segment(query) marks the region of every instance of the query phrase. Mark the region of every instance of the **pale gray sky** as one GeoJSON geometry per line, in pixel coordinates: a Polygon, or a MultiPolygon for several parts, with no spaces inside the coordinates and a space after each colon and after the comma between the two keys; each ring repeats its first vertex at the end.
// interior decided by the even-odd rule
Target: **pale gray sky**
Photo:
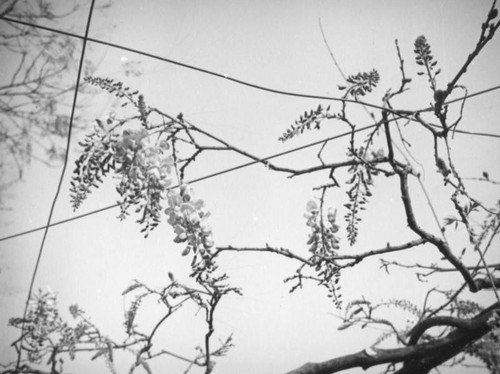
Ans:
{"type": "MultiPolygon", "coordinates": [[[[427,107],[433,98],[425,78],[418,76],[412,47],[416,37],[424,33],[442,70],[439,83],[443,87],[459,68],[475,44],[491,1],[248,1],[119,1],[93,16],[90,36],[272,88],[316,95],[341,96],[336,86],[343,83],[328,54],[318,24],[319,18],[339,64],[347,75],[376,68],[382,77],[379,86],[365,101],[378,104],[387,89],[400,87],[400,72],[394,41],[398,38],[408,77],[413,78],[410,91],[394,102],[406,110],[427,107]]],[[[293,274],[297,264],[271,255],[224,254],[219,265],[244,292],[244,296],[231,296],[219,306],[216,328],[221,339],[233,332],[235,345],[226,358],[218,359],[215,373],[282,373],[310,361],[319,361],[360,350],[372,344],[381,331],[352,329],[336,331],[341,321],[331,314],[339,314],[323,290],[311,285],[290,295],[283,279],[293,274]]],[[[77,302],[106,334],[118,341],[122,333],[124,307],[129,300],[120,295],[134,278],[157,287],[165,283],[170,270],[180,279],[188,279],[189,259],[180,256],[181,247],[174,244],[172,230],[165,222],[145,240],[133,220],[119,222],[116,209],[58,226],[50,230],[36,284],[58,292],[60,309],[77,302]]],[[[262,157],[346,131],[348,127],[336,122],[325,123],[321,132],[312,132],[282,145],[277,139],[302,112],[328,102],[276,95],[124,51],[90,43],[87,57],[99,64],[96,75],[121,80],[144,93],[147,103],[174,115],[182,111],[187,119],[230,143],[262,157]],[[123,59],[138,62],[141,77],[124,77],[123,59]]],[[[277,245],[307,256],[307,229],[303,215],[306,202],[319,194],[311,189],[328,181],[325,173],[290,179],[257,165],[192,185],[198,197],[206,200],[217,245],[277,245]]],[[[0,298],[0,362],[13,358],[14,351],[8,346],[18,333],[5,327],[9,317],[21,315],[42,232],[38,232],[0,243],[0,286],[3,291],[0,298]]],[[[44,225],[60,172],[34,163],[11,195],[12,211],[1,212],[1,236],[44,225]]],[[[404,222],[395,182],[378,177],[373,198],[363,221],[358,245],[350,249],[344,235],[341,248],[344,253],[380,248],[388,242],[395,244],[411,238],[404,222]]],[[[342,274],[341,282],[345,302],[364,296],[374,301],[402,297],[421,303],[430,284],[420,285],[414,276],[396,270],[388,277],[374,258],[342,274]]],[[[457,135],[452,146],[464,176],[477,177],[486,169],[492,179],[500,179],[498,139],[457,135]]],[[[165,326],[159,344],[171,351],[186,356],[194,355],[194,347],[201,343],[200,316],[187,309],[165,326]]],[[[500,95],[494,92],[469,100],[460,130],[498,133],[500,95]]],[[[471,67],[462,82],[472,93],[499,84],[500,37],[496,37],[471,67]]],[[[409,136],[426,171],[425,183],[429,191],[441,190],[442,181],[434,175],[430,134],[409,128],[409,136]]],[[[241,156],[226,153],[203,156],[187,174],[189,180],[248,161],[241,156]]],[[[91,195],[78,214],[112,204],[117,200],[112,180],[91,195]]],[[[276,164],[297,167],[317,164],[317,147],[275,160],[276,164]]],[[[68,174],[54,214],[54,222],[71,216],[68,174]]],[[[86,118],[101,117],[115,108],[112,96],[98,95],[86,118]]],[[[413,261],[430,261],[440,259],[433,249],[418,248],[411,254],[390,257],[406,263],[413,261]]],[[[183,372],[186,364],[176,359],[161,358],[152,363],[153,368],[168,368],[171,373],[183,372]]],[[[431,230],[436,230],[420,190],[414,184],[418,212],[431,230]]],[[[347,140],[332,142],[325,154],[331,161],[345,158],[347,140]]],[[[450,204],[439,193],[432,196],[440,219],[449,214],[450,204]]],[[[327,204],[341,208],[347,201],[344,188],[331,192],[327,204]]],[[[370,124],[370,119],[359,107],[348,108],[361,127],[370,124]]],[[[471,184],[484,201],[496,201],[499,189],[480,189],[471,184]]],[[[67,363],[70,372],[85,372],[88,362],[67,363]]],[[[77,155],[77,142],[84,132],[74,135],[69,172],[77,155]]],[[[81,33],[86,17],[84,7],[73,30],[81,33]]],[[[430,280],[451,285],[461,281],[458,276],[430,280]]],[[[106,371],[103,362],[93,362],[95,373],[106,371]]],[[[492,297],[485,293],[475,298],[491,304],[492,297]]],[[[150,314],[160,315],[152,303],[150,314]]],[[[344,182],[347,174],[340,172],[338,179],[344,182]]],[[[153,323],[148,315],[144,324],[153,323]]]]}

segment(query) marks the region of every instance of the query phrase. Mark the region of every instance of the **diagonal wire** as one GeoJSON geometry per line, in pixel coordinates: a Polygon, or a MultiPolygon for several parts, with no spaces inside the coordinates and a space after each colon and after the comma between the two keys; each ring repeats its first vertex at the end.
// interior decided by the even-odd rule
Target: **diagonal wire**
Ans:
{"type": "MultiPolygon", "coordinates": [[[[233,78],[211,71],[162,57],[123,46],[88,37],[83,37],[77,34],[38,25],[2,16],[0,19],[10,22],[21,24],[72,37],[105,45],[135,53],[176,65],[232,81],[239,84],[266,91],[278,94],[308,98],[345,101],[350,102],[351,100],[325,96],[303,94],[283,91],[264,87],[233,78]]],[[[264,158],[259,161],[254,161],[244,164],[190,181],[190,183],[193,183],[255,164],[259,162],[268,160],[312,146],[350,134],[351,132],[332,137],[281,153],[264,158]]],[[[109,206],[53,223],[51,223],[47,226],[43,226],[0,238],[0,241],[3,241],[58,225],[114,208],[119,204],[114,204],[109,206]]],[[[448,101],[447,104],[487,93],[495,90],[500,89],[499,85],[459,98],[448,101]]],[[[473,132],[461,130],[455,130],[456,133],[497,138],[500,138],[500,135],[494,134],[473,132]]],[[[378,106],[357,101],[352,101],[354,103],[379,108],[378,106]]],[[[361,131],[372,127],[368,126],[355,131],[361,131]]],[[[428,108],[422,110],[413,112],[413,113],[426,111],[430,109],[428,108]]]]}
{"type": "Polygon", "coordinates": [[[23,315],[23,320],[21,330],[21,334],[17,359],[16,370],[19,370],[23,348],[22,350],[24,335],[24,331],[26,320],[27,311],[32,294],[37,273],[40,263],[45,243],[55,207],[61,189],[64,176],[67,167],[69,155],[73,123],[78,93],[78,89],[81,77],[83,67],[85,51],[87,42],[86,38],[88,35],[94,7],[95,0],[92,0],[90,8],[85,33],[83,40],[82,48],[79,65],[70,117],[64,163],[57,187],[56,193],[53,199],[44,233],[40,246],[37,258],[31,279],[23,315]]]}
{"type": "MultiPolygon", "coordinates": [[[[297,93],[293,92],[280,90],[259,85],[228,76],[227,74],[222,74],[209,70],[184,63],[132,48],[94,38],[87,37],[86,40],[88,41],[126,51],[179,66],[206,74],[225,79],[233,82],[242,85],[256,89],[282,95],[312,99],[322,100],[337,101],[365,106],[398,114],[414,114],[424,112],[428,112],[435,109],[431,106],[418,110],[393,110],[377,105],[356,100],[321,95],[297,93]]],[[[64,31],[19,20],[4,16],[0,16],[3,20],[60,34],[80,39],[85,38],[80,35],[64,31]]],[[[492,91],[500,89],[500,85],[498,85],[487,89],[455,99],[446,101],[443,105],[454,103],[466,99],[492,91]]]]}
{"type": "MultiPolygon", "coordinates": [[[[192,184],[218,176],[261,163],[289,154],[333,140],[341,138],[350,135],[354,132],[355,133],[367,130],[377,126],[377,124],[373,124],[350,131],[298,147],[256,160],[241,164],[231,168],[226,169],[203,176],[187,181],[186,183],[192,184]]],[[[42,226],[14,234],[0,238],[0,242],[42,230],[48,227],[51,227],[63,224],[117,207],[120,204],[116,203],[111,205],[101,208],[63,220],[51,223],[47,226],[42,226]]],[[[173,186],[169,188],[173,189],[179,187],[179,185],[173,186]]]]}
{"type": "MultiPolygon", "coordinates": [[[[89,37],[88,41],[126,51],[179,66],[206,74],[225,79],[241,85],[277,94],[297,97],[335,101],[352,103],[357,104],[361,104],[361,102],[353,99],[342,98],[318,95],[297,93],[266,87],[231,77],[226,74],[219,73],[209,70],[191,65],[136,49],[113,43],[89,37]]],[[[84,39],[81,35],[44,26],[38,25],[28,22],[14,19],[9,17],[1,16],[0,18],[6,21],[40,29],[51,32],[73,37],[79,39],[84,39]]],[[[367,103],[362,103],[365,105],[377,109],[383,110],[384,108],[378,105],[367,103]]],[[[385,110],[390,111],[390,108],[385,108],[385,110]]]]}
{"type": "MultiPolygon", "coordinates": [[[[192,184],[231,172],[280,157],[289,154],[329,141],[341,138],[353,133],[350,131],[338,135],[327,138],[295,148],[279,153],[246,163],[227,169],[193,179],[187,182],[192,184]]],[[[111,205],[68,218],[66,219],[51,223],[49,227],[57,226],[95,214],[109,210],[118,206],[120,204],[116,203],[111,205]]],[[[4,241],[35,232],[45,229],[47,226],[38,227],[0,238],[0,242],[4,241]]],[[[484,133],[475,133],[457,129],[455,132],[467,135],[483,136],[488,137],[500,138],[500,135],[484,133]]],[[[354,132],[360,132],[374,127],[376,125],[370,125],[354,130],[354,132]]],[[[179,186],[174,186],[170,188],[175,188],[179,186]]]]}

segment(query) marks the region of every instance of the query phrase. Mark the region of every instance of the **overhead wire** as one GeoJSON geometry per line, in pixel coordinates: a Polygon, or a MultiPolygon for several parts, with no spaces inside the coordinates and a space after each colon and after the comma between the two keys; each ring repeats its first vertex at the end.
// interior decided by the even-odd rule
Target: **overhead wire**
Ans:
{"type": "MultiPolygon", "coordinates": [[[[317,99],[350,102],[357,104],[366,105],[378,109],[388,110],[376,105],[353,100],[319,95],[295,93],[266,87],[251,83],[222,74],[152,54],[116,44],[89,37],[84,37],[80,35],[69,32],[10,18],[4,16],[0,16],[3,20],[41,29],[47,31],[72,37],[86,41],[104,45],[128,51],[176,65],[237,83],[245,86],[277,94],[313,99],[317,99]]],[[[189,183],[194,183],[246,167],[294,152],[335,139],[351,134],[351,131],[329,138],[328,138],[283,152],[263,158],[257,161],[253,161],[228,169],[224,170],[189,181],[189,183]]],[[[50,224],[0,238],[0,242],[45,229],[108,210],[116,207],[120,204],[114,204],[96,210],[50,224]]],[[[500,85],[498,85],[457,99],[449,100],[446,104],[452,103],[499,89],[500,85]]],[[[455,132],[464,134],[497,138],[500,138],[500,135],[494,134],[465,131],[456,129],[455,132]]],[[[371,125],[355,130],[356,132],[365,130],[375,126],[371,125]]],[[[429,111],[429,108],[426,108],[417,112],[429,111]]]]}
{"type": "MultiPolygon", "coordinates": [[[[264,163],[267,161],[289,154],[333,140],[341,138],[350,135],[354,132],[355,133],[367,130],[376,126],[376,124],[372,124],[367,126],[327,138],[285,151],[278,153],[256,160],[245,163],[200,177],[189,180],[185,183],[192,184],[218,176],[244,168],[260,163],[264,163]]],[[[117,203],[104,207],[89,212],[52,223],[49,227],[51,227],[66,223],[114,208],[120,205],[117,203]]],[[[41,226],[39,227],[14,234],[0,238],[0,242],[42,230],[48,226],[41,226]]],[[[171,189],[179,187],[179,185],[170,187],[171,189]]]]}
{"type": "MultiPolygon", "coordinates": [[[[53,29],[16,20],[8,19],[8,17],[0,17],[5,20],[62,34],[74,37],[83,40],[82,49],[75,88],[67,138],[67,144],[63,166],[55,195],[52,202],[46,226],[41,227],[5,237],[0,239],[2,241],[23,235],[45,229],[44,233],[30,284],[29,290],[24,312],[23,320],[25,320],[36,276],[49,228],[58,225],[111,209],[118,206],[120,204],[115,204],[57,222],[51,222],[56,203],[60,193],[64,176],[68,162],[72,129],[78,93],[78,87],[80,82],[83,65],[86,46],[89,41],[140,54],[144,56],[157,59],[204,73],[229,80],[239,84],[274,93],[300,97],[358,103],[358,101],[324,96],[301,94],[277,90],[253,84],[210,71],[144,52],[142,52],[126,47],[102,41],[88,37],[95,0],[92,0],[85,32],[85,36],[82,36],[53,29]]],[[[194,183],[227,173],[275,158],[335,139],[352,134],[353,130],[345,133],[325,139],[303,146],[269,156],[260,160],[256,160],[198,178],[189,181],[189,183],[194,183]]],[[[468,98],[492,91],[500,88],[500,85],[475,94],[467,95],[468,98]]],[[[363,131],[378,126],[375,124],[354,130],[354,132],[363,131]]],[[[490,134],[473,133],[471,134],[485,136],[500,137],[500,135],[490,134]]],[[[367,103],[362,104],[373,108],[382,109],[386,109],[379,106],[367,103]]],[[[19,367],[22,349],[20,349],[18,353],[17,367],[19,367]]],[[[465,98],[460,98],[449,101],[448,103],[459,101],[465,98]]],[[[470,134],[470,132],[460,131],[455,132],[470,134]]],[[[22,331],[24,331],[24,324],[22,331]]]]}
{"type": "MultiPolygon", "coordinates": [[[[43,236],[39,249],[34,269],[32,274],[24,309],[21,330],[20,346],[22,347],[25,335],[24,331],[26,318],[30,301],[32,296],[34,286],[48,232],[55,208],[56,203],[60,193],[65,172],[68,164],[71,140],[72,131],[78,93],[78,88],[83,68],[85,51],[87,42],[86,38],[89,32],[95,1],[96,0],[92,0],[87,21],[85,32],[85,36],[83,39],[82,47],[78,69],[72,104],[65,152],[63,166],[58,183],[55,195],[54,195],[47,220],[47,224],[44,229],[45,230],[43,236]]],[[[19,369],[23,349],[18,349],[16,369],[19,369]]]]}
{"type": "MultiPolygon", "coordinates": [[[[363,105],[380,110],[384,110],[398,114],[407,112],[408,113],[428,112],[434,109],[432,106],[418,110],[400,110],[398,111],[378,105],[357,100],[322,95],[298,93],[271,88],[231,77],[227,74],[223,74],[174,60],[136,49],[113,43],[95,38],[88,37],[87,40],[94,43],[107,46],[141,55],[147,57],[158,60],[220,78],[245,86],[272,93],[281,95],[321,100],[335,101],[363,105]]],[[[81,35],[23,21],[4,16],[0,16],[4,21],[11,22],[52,32],[80,39],[84,38],[81,35]]],[[[451,100],[446,101],[443,105],[449,104],[489,92],[500,89],[500,85],[498,85],[484,90],[451,100]]]]}
{"type": "MultiPolygon", "coordinates": [[[[344,133],[317,141],[298,147],[262,158],[238,165],[234,167],[226,169],[210,174],[187,181],[187,183],[192,184],[247,167],[264,162],[311,147],[333,140],[342,138],[353,133],[350,131],[344,133]]],[[[116,203],[111,205],[58,221],[50,224],[49,227],[53,227],[89,216],[95,214],[103,212],[119,206],[120,204],[116,203]]],[[[45,229],[46,225],[38,227],[0,238],[0,242],[22,236],[45,229]]],[[[500,138],[500,135],[481,133],[472,133],[462,130],[456,130],[454,132],[468,135],[489,136],[500,138]]],[[[367,130],[376,126],[376,124],[372,124],[358,129],[355,129],[354,132],[359,132],[367,130]]],[[[176,185],[170,188],[175,188],[180,186],[176,185]]]]}
{"type": "MultiPolygon", "coordinates": [[[[327,96],[308,94],[297,93],[270,88],[259,85],[231,77],[227,74],[223,74],[177,61],[150,53],[121,45],[98,39],[89,37],[87,40],[95,43],[134,53],[147,57],[158,60],[213,76],[231,81],[241,85],[277,94],[306,98],[310,98],[344,102],[359,103],[359,101],[348,99],[327,96]]],[[[82,36],[77,34],[52,28],[46,26],[38,25],[29,22],[18,20],[8,17],[0,16],[0,19],[7,21],[56,33],[80,39],[82,39],[82,36]]],[[[368,103],[363,103],[366,105],[378,109],[385,109],[380,106],[368,103]]]]}

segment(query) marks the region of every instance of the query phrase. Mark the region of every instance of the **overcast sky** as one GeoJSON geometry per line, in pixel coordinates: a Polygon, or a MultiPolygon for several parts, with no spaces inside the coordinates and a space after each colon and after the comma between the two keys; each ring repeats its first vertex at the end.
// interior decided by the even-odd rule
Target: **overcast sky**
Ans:
{"type": "MultiPolygon", "coordinates": [[[[398,89],[401,77],[394,40],[398,39],[408,76],[412,78],[411,90],[393,103],[403,109],[427,108],[433,97],[425,78],[416,76],[417,66],[414,62],[413,43],[420,34],[425,35],[442,70],[438,86],[443,87],[453,77],[477,41],[490,1],[219,1],[148,1],[116,0],[107,10],[94,13],[89,36],[278,90],[339,97],[337,85],[344,83],[326,48],[318,23],[320,18],[329,43],[345,75],[377,69],[381,77],[380,85],[366,100],[377,105],[388,88],[398,89]]],[[[243,287],[244,296],[230,296],[219,306],[216,335],[222,339],[233,332],[235,345],[226,358],[218,359],[215,373],[283,373],[307,362],[324,360],[364,349],[375,341],[381,330],[358,330],[336,331],[341,322],[335,315],[340,314],[323,290],[311,285],[290,295],[283,279],[293,274],[298,264],[268,254],[223,254],[219,264],[234,284],[243,287]]],[[[76,302],[111,339],[122,336],[123,313],[130,300],[120,294],[134,278],[156,287],[166,283],[168,270],[184,281],[189,273],[189,259],[180,256],[182,247],[174,244],[172,230],[165,222],[145,240],[133,219],[120,223],[116,208],[50,229],[35,286],[57,291],[61,310],[76,302]]],[[[329,102],[273,94],[129,52],[89,42],[86,57],[98,65],[95,75],[120,80],[144,94],[147,103],[175,116],[180,112],[195,124],[238,147],[263,157],[349,130],[339,122],[326,122],[320,132],[312,132],[283,144],[277,138],[305,111],[329,102]],[[140,76],[124,76],[126,61],[133,64],[140,76]]],[[[328,182],[326,173],[292,178],[255,165],[192,185],[198,198],[206,200],[217,245],[253,246],[276,245],[307,256],[307,229],[303,215],[307,201],[320,195],[311,188],[328,182]]],[[[5,327],[10,316],[21,316],[42,233],[38,232],[0,243],[0,341],[0,362],[14,358],[10,342],[17,338],[17,332],[5,327]]],[[[0,237],[44,225],[61,171],[33,163],[9,197],[12,210],[1,212],[0,237]]],[[[395,182],[380,177],[362,224],[358,245],[350,249],[342,227],[342,253],[360,252],[414,239],[405,223],[395,182]]],[[[414,276],[398,270],[386,275],[375,258],[342,273],[341,282],[345,302],[365,296],[374,301],[405,297],[420,305],[430,284],[420,285],[414,276]]],[[[485,169],[492,179],[500,180],[498,139],[457,134],[451,145],[464,177],[478,177],[485,169]]],[[[194,355],[194,347],[201,343],[200,318],[193,307],[165,326],[160,343],[165,349],[188,357],[194,355]]],[[[499,134],[500,93],[494,92],[468,100],[460,130],[499,134]]],[[[496,37],[471,67],[461,83],[473,93],[499,84],[500,36],[496,37]]],[[[73,213],[69,201],[69,174],[66,175],[53,222],[116,203],[113,179],[91,195],[79,212],[73,213]]],[[[434,173],[431,136],[417,129],[406,128],[426,176],[425,182],[429,192],[441,188],[442,182],[434,173]]],[[[247,162],[244,157],[227,153],[203,155],[186,176],[189,180],[247,162]]],[[[89,120],[78,125],[91,129],[93,120],[118,109],[114,98],[102,93],[81,116],[89,120]]],[[[318,164],[317,147],[274,160],[276,164],[297,168],[318,164]]],[[[88,6],[84,6],[70,22],[52,26],[83,34],[88,6]]],[[[331,142],[325,153],[328,160],[344,160],[348,140],[331,142]]],[[[420,190],[414,187],[417,210],[430,230],[436,230],[420,190]]],[[[161,358],[152,362],[153,368],[168,367],[172,373],[182,372],[186,364],[171,358],[161,358]]],[[[498,198],[498,189],[481,189],[472,183],[469,187],[490,204],[498,198]]],[[[347,201],[344,188],[331,192],[327,205],[341,208],[347,201]]],[[[441,220],[450,212],[450,205],[443,195],[432,196],[441,220]]],[[[358,126],[370,125],[370,118],[360,108],[348,107],[358,126]]],[[[431,248],[418,248],[417,259],[422,262],[440,259],[431,248]]],[[[81,130],[73,136],[69,172],[78,154],[77,142],[85,133],[81,130]]],[[[154,303],[142,322],[148,327],[161,311],[154,303]]],[[[445,287],[462,282],[458,276],[430,280],[445,287]]],[[[406,263],[416,259],[415,253],[390,257],[406,263]]],[[[70,371],[83,370],[89,362],[78,362],[70,371]]],[[[475,298],[489,305],[491,295],[483,294],[475,298]]],[[[105,372],[103,362],[91,364],[105,372]]],[[[338,178],[344,183],[347,175],[341,172],[338,178]]]]}

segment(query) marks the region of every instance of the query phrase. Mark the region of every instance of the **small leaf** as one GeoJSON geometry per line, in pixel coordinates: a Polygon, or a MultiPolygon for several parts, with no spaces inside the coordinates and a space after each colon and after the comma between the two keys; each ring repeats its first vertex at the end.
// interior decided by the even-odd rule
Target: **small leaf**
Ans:
{"type": "Polygon", "coordinates": [[[127,294],[136,289],[142,286],[142,284],[136,282],[128,287],[127,289],[122,292],[122,296],[127,294]]]}
{"type": "Polygon", "coordinates": [[[92,356],[91,360],[94,360],[99,357],[106,354],[107,353],[107,349],[103,349],[99,350],[94,356],[92,356]]]}
{"type": "Polygon", "coordinates": [[[349,322],[345,323],[338,327],[337,330],[342,331],[340,330],[344,330],[348,328],[353,325],[353,322],[349,322]]]}
{"type": "Polygon", "coordinates": [[[361,306],[360,308],[356,309],[352,314],[352,316],[353,316],[360,313],[363,309],[361,306]]]}

